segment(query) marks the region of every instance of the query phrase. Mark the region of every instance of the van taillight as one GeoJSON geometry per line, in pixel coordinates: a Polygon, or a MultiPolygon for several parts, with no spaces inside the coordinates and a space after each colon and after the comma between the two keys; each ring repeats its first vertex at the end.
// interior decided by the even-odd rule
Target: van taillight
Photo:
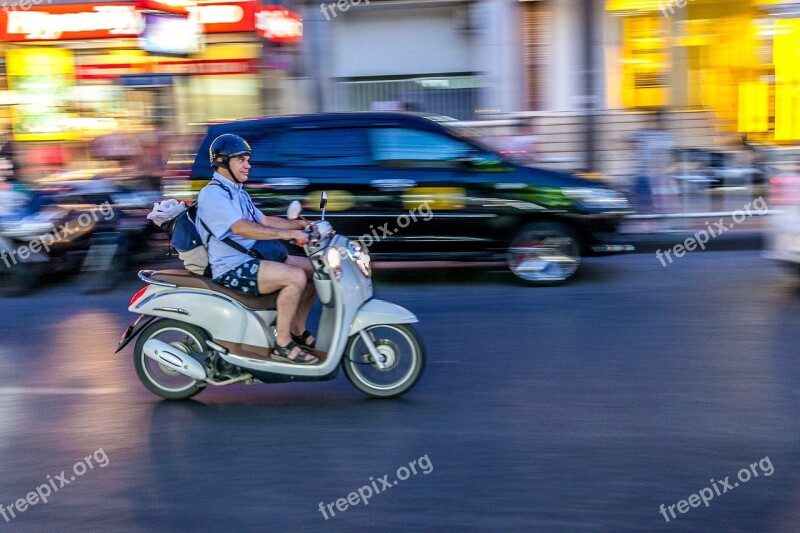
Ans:
{"type": "Polygon", "coordinates": [[[786,205],[800,205],[800,176],[777,176],[770,179],[770,200],[769,205],[773,206],[786,205]]]}
{"type": "Polygon", "coordinates": [[[130,301],[128,306],[129,308],[133,306],[144,294],[147,290],[149,286],[145,286],[134,294],[130,301]]]}

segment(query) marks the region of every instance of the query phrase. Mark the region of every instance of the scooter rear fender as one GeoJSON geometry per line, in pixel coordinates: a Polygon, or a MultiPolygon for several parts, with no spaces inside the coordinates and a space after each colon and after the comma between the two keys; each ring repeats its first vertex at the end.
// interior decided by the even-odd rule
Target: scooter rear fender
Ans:
{"type": "Polygon", "coordinates": [[[253,311],[246,308],[238,302],[223,295],[211,291],[189,288],[173,288],[150,285],[147,290],[128,310],[134,313],[169,318],[201,327],[210,334],[213,339],[258,346],[268,346],[272,344],[271,333],[276,311],[253,311]]]}

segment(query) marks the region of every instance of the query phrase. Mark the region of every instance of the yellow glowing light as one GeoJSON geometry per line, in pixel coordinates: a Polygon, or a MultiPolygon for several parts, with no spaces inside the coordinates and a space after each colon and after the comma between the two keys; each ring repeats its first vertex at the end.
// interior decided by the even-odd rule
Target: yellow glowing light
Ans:
{"type": "MultiPolygon", "coordinates": [[[[350,192],[343,190],[326,190],[328,200],[326,210],[330,212],[345,211],[354,207],[356,203],[355,197],[350,192]]],[[[315,211],[321,211],[319,207],[320,201],[320,192],[316,191],[308,194],[302,201],[304,209],[315,211]]]]}
{"type": "Polygon", "coordinates": [[[405,209],[414,209],[425,203],[434,211],[455,210],[464,208],[466,203],[466,192],[464,188],[450,187],[415,187],[407,190],[403,195],[403,205],[405,209]]]}
{"type": "Polygon", "coordinates": [[[800,84],[800,66],[798,50],[800,46],[800,19],[785,19],[776,21],[776,29],[780,32],[774,36],[773,55],[773,60],[775,67],[775,141],[800,140],[800,84]]]}
{"type": "Polygon", "coordinates": [[[63,49],[49,48],[31,48],[29,49],[10,49],[6,51],[6,64],[9,88],[25,98],[12,108],[13,135],[15,140],[28,141],[70,140],[76,138],[75,132],[70,130],[69,119],[73,116],[68,111],[66,96],[74,83],[74,63],[71,51],[63,49]]]}
{"type": "Polygon", "coordinates": [[[769,84],[765,82],[744,82],[739,84],[738,104],[738,132],[763,132],[768,130],[769,126],[769,84]]]}

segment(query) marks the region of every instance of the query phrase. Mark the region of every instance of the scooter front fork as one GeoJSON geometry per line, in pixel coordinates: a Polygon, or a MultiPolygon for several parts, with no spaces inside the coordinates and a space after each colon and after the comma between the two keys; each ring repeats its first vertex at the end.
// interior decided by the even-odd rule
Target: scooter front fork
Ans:
{"type": "Polygon", "coordinates": [[[368,350],[373,360],[373,362],[380,370],[384,370],[387,366],[385,362],[383,361],[383,357],[377,349],[371,336],[365,329],[362,329],[358,332],[361,338],[368,350]]]}

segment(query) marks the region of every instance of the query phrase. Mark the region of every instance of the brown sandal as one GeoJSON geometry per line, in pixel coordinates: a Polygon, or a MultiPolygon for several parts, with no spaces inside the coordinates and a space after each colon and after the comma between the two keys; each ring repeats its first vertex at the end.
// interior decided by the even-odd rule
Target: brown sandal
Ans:
{"type": "Polygon", "coordinates": [[[318,363],[319,359],[305,350],[292,340],[285,346],[275,345],[271,355],[271,359],[282,362],[301,365],[312,365],[318,363]],[[290,357],[294,348],[301,348],[294,357],[290,357]]]}

